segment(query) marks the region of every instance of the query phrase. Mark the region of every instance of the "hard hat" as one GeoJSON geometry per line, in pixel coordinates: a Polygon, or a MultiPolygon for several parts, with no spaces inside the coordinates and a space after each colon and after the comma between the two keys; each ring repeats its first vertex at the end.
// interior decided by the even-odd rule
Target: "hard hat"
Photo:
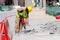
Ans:
{"type": "Polygon", "coordinates": [[[29,12],[33,11],[32,10],[32,7],[30,6],[27,7],[29,12]]]}

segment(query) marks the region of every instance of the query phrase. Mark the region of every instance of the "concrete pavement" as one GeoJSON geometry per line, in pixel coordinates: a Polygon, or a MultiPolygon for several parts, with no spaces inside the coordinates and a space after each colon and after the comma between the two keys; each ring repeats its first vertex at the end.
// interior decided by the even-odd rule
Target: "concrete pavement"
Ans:
{"type": "MultiPolygon", "coordinates": [[[[30,34],[20,33],[15,34],[14,30],[15,22],[15,16],[11,16],[13,17],[9,17],[8,19],[10,27],[11,32],[13,36],[13,39],[11,40],[59,40],[60,38],[60,36],[56,34],[57,35],[50,35],[49,32],[43,32],[30,34]]],[[[39,24],[44,24],[50,21],[55,21],[56,20],[55,17],[47,15],[46,13],[45,15],[45,10],[37,8],[32,9],[34,10],[29,14],[29,25],[31,25],[26,28],[29,29],[35,28],[37,31],[41,25],[39,24]],[[37,25],[38,25],[38,26],[37,27],[37,25]]],[[[0,20],[3,20],[4,17],[7,16],[11,15],[16,14],[16,9],[11,10],[13,11],[10,11],[6,12],[8,11],[0,12],[1,13],[0,18],[0,20]]],[[[41,31],[40,29],[39,31],[41,31]]],[[[43,27],[43,26],[42,25],[42,27],[43,27]]]]}

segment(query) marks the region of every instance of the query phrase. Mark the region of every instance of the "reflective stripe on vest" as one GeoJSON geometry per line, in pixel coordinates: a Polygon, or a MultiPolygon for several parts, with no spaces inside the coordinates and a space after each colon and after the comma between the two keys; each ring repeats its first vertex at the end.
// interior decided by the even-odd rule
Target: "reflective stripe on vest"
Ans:
{"type": "Polygon", "coordinates": [[[17,11],[16,16],[20,18],[20,15],[18,13],[17,11]]]}

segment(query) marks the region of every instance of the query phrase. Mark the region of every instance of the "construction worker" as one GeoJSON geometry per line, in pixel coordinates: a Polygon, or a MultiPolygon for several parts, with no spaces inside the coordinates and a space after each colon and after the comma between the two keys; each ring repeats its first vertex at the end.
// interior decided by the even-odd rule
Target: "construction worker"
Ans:
{"type": "Polygon", "coordinates": [[[29,11],[30,13],[32,11],[32,7],[28,6],[30,7],[26,7],[25,9],[21,8],[18,9],[16,15],[15,26],[15,32],[19,32],[20,31],[21,33],[23,26],[25,30],[26,32],[26,26],[25,28],[26,24],[24,20],[24,19],[28,20],[29,11]]]}

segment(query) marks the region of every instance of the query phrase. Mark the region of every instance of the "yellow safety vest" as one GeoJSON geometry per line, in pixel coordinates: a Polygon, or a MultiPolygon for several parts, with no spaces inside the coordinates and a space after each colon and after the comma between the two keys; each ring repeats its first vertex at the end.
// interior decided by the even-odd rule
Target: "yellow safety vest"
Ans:
{"type": "MultiPolygon", "coordinates": [[[[22,13],[24,18],[27,18],[28,15],[27,15],[26,11],[23,11],[22,13]]],[[[16,16],[20,18],[20,15],[17,11],[16,16]]]]}
{"type": "Polygon", "coordinates": [[[17,11],[16,16],[20,18],[20,15],[18,13],[17,11]]]}

